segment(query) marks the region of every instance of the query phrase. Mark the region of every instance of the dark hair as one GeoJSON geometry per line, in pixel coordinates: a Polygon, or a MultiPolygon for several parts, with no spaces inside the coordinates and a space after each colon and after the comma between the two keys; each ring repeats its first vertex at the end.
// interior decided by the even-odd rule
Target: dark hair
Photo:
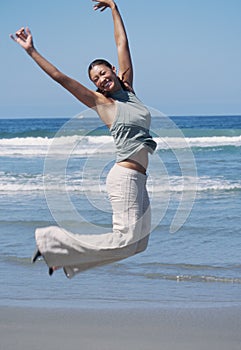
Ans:
{"type": "Polygon", "coordinates": [[[112,69],[112,66],[107,60],[103,59],[95,59],[95,60],[91,62],[88,68],[89,79],[90,78],[91,80],[90,73],[91,71],[95,66],[100,65],[104,65],[111,69],[112,69]]]}
{"type": "MultiPolygon", "coordinates": [[[[91,62],[88,68],[88,74],[90,79],[91,79],[90,74],[91,71],[95,66],[100,65],[104,65],[109,68],[112,69],[113,67],[107,60],[103,59],[95,59],[95,60],[91,62]]],[[[128,87],[125,84],[117,75],[117,77],[120,83],[123,90],[129,91],[128,87]]],[[[97,88],[97,92],[99,92],[104,93],[98,89],[97,88]]]]}

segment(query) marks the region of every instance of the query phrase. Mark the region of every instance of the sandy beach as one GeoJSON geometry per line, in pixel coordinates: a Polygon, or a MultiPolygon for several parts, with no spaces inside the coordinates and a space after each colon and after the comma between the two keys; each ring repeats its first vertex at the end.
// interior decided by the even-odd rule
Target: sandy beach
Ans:
{"type": "Polygon", "coordinates": [[[241,308],[205,308],[196,309],[192,308],[175,309],[135,310],[131,309],[121,310],[114,309],[104,310],[37,309],[29,308],[1,307],[0,330],[1,350],[35,350],[46,349],[53,350],[57,349],[120,350],[124,349],[139,350],[202,350],[239,350],[241,346],[241,308]]]}

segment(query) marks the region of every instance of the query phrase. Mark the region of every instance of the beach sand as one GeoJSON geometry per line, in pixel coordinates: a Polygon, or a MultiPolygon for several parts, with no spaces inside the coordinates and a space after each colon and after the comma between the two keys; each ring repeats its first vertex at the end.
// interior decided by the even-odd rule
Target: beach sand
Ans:
{"type": "Polygon", "coordinates": [[[134,310],[130,309],[86,310],[21,308],[15,307],[0,307],[0,350],[60,350],[64,349],[69,350],[73,349],[90,350],[191,350],[241,350],[241,308],[170,308],[134,310]]]}

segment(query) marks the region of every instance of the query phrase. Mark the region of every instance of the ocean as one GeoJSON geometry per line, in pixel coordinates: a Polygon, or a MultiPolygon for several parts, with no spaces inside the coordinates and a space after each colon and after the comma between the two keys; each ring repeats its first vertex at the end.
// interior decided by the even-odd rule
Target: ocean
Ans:
{"type": "Polygon", "coordinates": [[[241,304],[241,158],[241,116],[193,116],[167,117],[154,110],[151,131],[158,145],[156,153],[150,159],[148,174],[148,186],[152,209],[152,230],[148,247],[145,252],[117,263],[87,271],[70,280],[59,270],[49,277],[47,267],[42,259],[31,265],[31,257],[35,249],[34,233],[36,228],[59,224],[75,233],[93,234],[111,231],[111,210],[105,190],[105,181],[107,174],[115,159],[113,142],[108,131],[89,110],[73,118],[5,119],[0,120],[0,282],[0,304],[6,306],[97,308],[129,308],[168,306],[232,306],[241,304]]]}

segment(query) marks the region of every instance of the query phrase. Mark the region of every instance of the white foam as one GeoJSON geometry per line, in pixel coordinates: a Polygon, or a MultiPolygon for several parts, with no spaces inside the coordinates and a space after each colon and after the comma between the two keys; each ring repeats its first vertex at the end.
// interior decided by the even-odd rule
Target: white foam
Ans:
{"type": "MultiPolygon", "coordinates": [[[[22,175],[0,172],[0,192],[5,194],[16,193],[24,193],[43,192],[44,190],[56,192],[61,192],[65,191],[71,193],[77,192],[81,194],[85,193],[86,194],[90,193],[95,194],[105,193],[106,189],[105,184],[105,179],[94,176],[90,178],[82,178],[80,173],[76,172],[70,175],[66,175],[66,178],[54,175],[47,175],[44,186],[44,178],[42,174],[34,175],[22,174],[22,175]]],[[[224,191],[241,190],[241,181],[230,181],[220,177],[212,178],[207,176],[197,177],[198,178],[190,177],[185,178],[181,176],[166,176],[158,179],[149,179],[147,186],[150,192],[161,193],[167,192],[178,193],[197,190],[197,192],[214,191],[224,191]]]]}
{"type": "MultiPolygon", "coordinates": [[[[114,151],[114,144],[111,136],[74,136],[63,136],[55,139],[38,137],[17,138],[7,139],[0,139],[0,156],[47,156],[49,149],[52,154],[62,154],[71,150],[71,155],[79,156],[91,154],[96,153],[94,154],[113,153],[114,151]]],[[[212,137],[196,137],[186,138],[172,137],[154,138],[157,143],[159,150],[174,149],[181,149],[189,147],[213,147],[232,146],[241,147],[241,136],[228,137],[224,136],[214,136],[212,137]]]]}
{"type": "Polygon", "coordinates": [[[0,156],[14,156],[18,155],[27,156],[46,156],[50,151],[53,155],[56,154],[62,154],[69,151],[71,148],[71,155],[83,155],[96,153],[108,153],[113,150],[113,147],[109,147],[113,145],[113,139],[109,136],[72,136],[64,137],[65,136],[53,139],[45,137],[45,138],[38,137],[36,138],[31,137],[25,138],[1,139],[0,142],[0,156]]]}
{"type": "Polygon", "coordinates": [[[155,180],[153,187],[155,192],[164,192],[168,191],[172,192],[195,191],[199,192],[212,191],[224,191],[241,190],[241,181],[231,181],[227,180],[222,177],[210,178],[212,177],[204,176],[195,178],[191,177],[173,176],[168,177],[168,175],[164,180],[164,182],[162,178],[158,184],[155,180]]]}
{"type": "Polygon", "coordinates": [[[200,147],[204,148],[211,147],[230,146],[234,146],[238,147],[241,146],[241,136],[228,137],[224,136],[214,136],[210,137],[192,137],[180,138],[176,137],[156,138],[155,139],[158,145],[158,149],[173,149],[186,148],[187,146],[192,147],[200,147]]]}

